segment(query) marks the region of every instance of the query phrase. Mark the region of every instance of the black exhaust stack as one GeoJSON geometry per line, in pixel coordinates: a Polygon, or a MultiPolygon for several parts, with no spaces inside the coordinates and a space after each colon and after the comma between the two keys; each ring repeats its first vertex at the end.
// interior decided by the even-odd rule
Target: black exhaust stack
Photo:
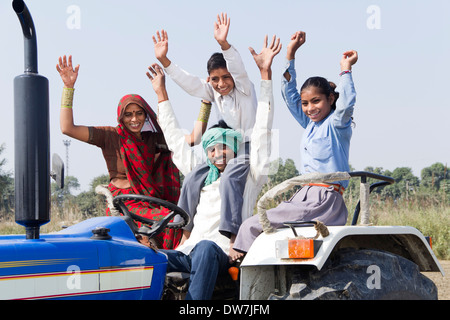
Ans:
{"type": "Polygon", "coordinates": [[[29,11],[23,0],[14,0],[12,6],[18,17],[22,27],[24,38],[25,73],[16,77],[14,81],[15,133],[15,221],[26,228],[26,239],[39,239],[40,226],[50,221],[50,176],[49,127],[49,86],[48,79],[38,74],[37,42],[34,24],[29,11]]]}

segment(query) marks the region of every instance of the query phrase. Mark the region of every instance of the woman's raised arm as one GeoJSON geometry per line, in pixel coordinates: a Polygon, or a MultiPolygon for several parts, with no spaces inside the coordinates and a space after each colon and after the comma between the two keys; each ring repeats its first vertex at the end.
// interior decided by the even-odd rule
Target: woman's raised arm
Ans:
{"type": "Polygon", "coordinates": [[[59,63],[55,66],[60,75],[64,85],[61,104],[60,117],[60,126],[62,133],[75,139],[85,142],[87,142],[89,138],[89,131],[88,127],[75,125],[73,118],[73,105],[74,87],[78,76],[79,66],[78,64],[74,69],[72,65],[72,56],[67,57],[64,55],[63,57],[59,57],[59,63]]]}

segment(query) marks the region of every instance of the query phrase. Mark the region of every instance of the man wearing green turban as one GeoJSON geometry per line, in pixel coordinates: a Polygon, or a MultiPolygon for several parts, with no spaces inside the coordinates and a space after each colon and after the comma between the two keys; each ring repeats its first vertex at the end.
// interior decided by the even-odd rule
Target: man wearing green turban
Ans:
{"type": "Polygon", "coordinates": [[[226,164],[230,159],[235,157],[239,149],[239,147],[242,141],[242,135],[237,131],[231,129],[221,128],[212,128],[206,131],[202,138],[202,145],[208,158],[207,163],[210,169],[204,184],[206,186],[212,183],[218,179],[220,174],[225,168],[226,164]]]}
{"type": "MultiPolygon", "coordinates": [[[[226,236],[219,230],[222,222],[221,193],[219,189],[225,176],[221,178],[221,174],[230,162],[235,161],[240,145],[244,145],[241,133],[231,129],[223,123],[211,128],[205,132],[202,138],[202,145],[207,157],[207,166],[204,166],[205,161],[198,156],[185,139],[185,132],[181,128],[174,114],[166,89],[164,72],[159,65],[155,64],[150,67],[147,75],[151,80],[159,101],[158,108],[158,121],[164,133],[169,149],[173,151],[173,160],[178,168],[185,176],[191,172],[199,165],[205,168],[204,177],[194,180],[190,178],[190,183],[196,183],[200,191],[199,199],[195,207],[195,215],[190,212],[193,222],[184,228],[182,242],[175,250],[161,250],[167,255],[168,261],[167,272],[183,272],[190,273],[189,286],[185,299],[211,299],[217,276],[228,276],[228,269],[235,260],[243,255],[232,248],[237,234],[226,236]]],[[[263,49],[260,54],[256,54],[254,50],[250,50],[261,73],[261,87],[256,116],[256,121],[251,134],[251,143],[249,160],[249,171],[245,179],[244,206],[241,219],[247,218],[253,211],[257,197],[267,179],[269,173],[271,148],[273,115],[274,111],[271,75],[271,67],[273,59],[281,50],[280,40],[275,37],[269,45],[266,37],[263,49]]],[[[230,217],[225,223],[231,224],[230,217]]]]}

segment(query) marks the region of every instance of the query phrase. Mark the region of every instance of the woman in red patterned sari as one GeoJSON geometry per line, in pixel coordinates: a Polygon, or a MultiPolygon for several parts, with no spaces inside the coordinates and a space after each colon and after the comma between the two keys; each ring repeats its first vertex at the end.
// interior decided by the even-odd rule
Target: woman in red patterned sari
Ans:
{"type": "MultiPolygon", "coordinates": [[[[162,132],[156,120],[156,115],[143,98],[137,95],[126,95],[120,101],[117,112],[118,127],[91,127],[75,125],[73,121],[73,111],[72,107],[74,87],[78,74],[79,66],[73,68],[71,55],[68,59],[64,56],[60,58],[57,67],[64,84],[60,116],[61,132],[75,139],[95,145],[101,148],[105,159],[110,177],[110,183],[108,187],[114,197],[120,194],[139,194],[159,198],[176,204],[178,200],[180,189],[179,171],[173,163],[171,153],[168,149],[162,132]]],[[[155,208],[144,202],[126,201],[126,205],[131,212],[155,220],[160,220],[170,212],[167,208],[155,208]]],[[[181,238],[182,230],[167,229],[154,239],[158,248],[171,249],[177,246],[181,238]]]]}

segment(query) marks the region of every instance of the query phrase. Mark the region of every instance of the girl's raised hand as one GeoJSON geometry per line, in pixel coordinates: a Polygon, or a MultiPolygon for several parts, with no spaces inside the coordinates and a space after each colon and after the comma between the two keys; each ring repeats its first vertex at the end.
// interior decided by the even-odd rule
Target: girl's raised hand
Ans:
{"type": "Polygon", "coordinates": [[[306,33],[303,31],[297,31],[291,36],[291,40],[287,47],[287,59],[290,60],[294,59],[296,51],[306,42],[306,33]]]}
{"type": "Polygon", "coordinates": [[[56,68],[60,75],[65,87],[68,88],[74,88],[75,83],[77,79],[80,65],[77,65],[74,70],[73,68],[72,61],[72,57],[70,54],[68,60],[65,54],[63,57],[59,57],[59,62],[56,66],[56,68]]]}
{"type": "Polygon", "coordinates": [[[344,71],[351,70],[353,65],[357,62],[358,58],[358,54],[357,51],[353,50],[349,50],[349,51],[344,52],[340,63],[341,67],[341,71],[344,71]]]}

